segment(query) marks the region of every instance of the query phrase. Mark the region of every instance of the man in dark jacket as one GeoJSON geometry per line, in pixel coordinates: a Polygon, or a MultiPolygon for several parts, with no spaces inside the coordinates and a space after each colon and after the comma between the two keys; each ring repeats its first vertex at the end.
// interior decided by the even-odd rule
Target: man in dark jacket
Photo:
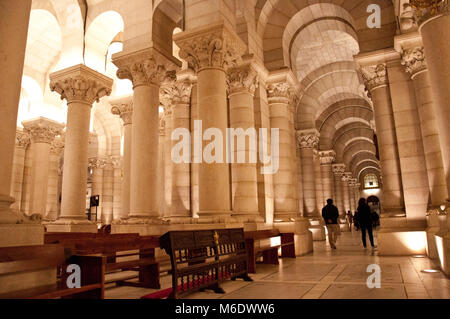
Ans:
{"type": "Polygon", "coordinates": [[[365,199],[361,197],[358,204],[358,208],[354,218],[355,218],[355,222],[359,223],[359,227],[361,230],[362,240],[364,248],[366,248],[366,231],[367,231],[371,245],[373,249],[378,247],[374,244],[373,231],[373,224],[372,213],[370,208],[367,204],[365,199]]]}
{"type": "Polygon", "coordinates": [[[330,245],[333,249],[336,249],[336,244],[337,238],[340,234],[340,227],[338,223],[339,212],[337,207],[333,205],[333,199],[327,199],[327,205],[323,207],[322,212],[322,216],[325,222],[327,229],[328,233],[328,237],[330,245]]]}

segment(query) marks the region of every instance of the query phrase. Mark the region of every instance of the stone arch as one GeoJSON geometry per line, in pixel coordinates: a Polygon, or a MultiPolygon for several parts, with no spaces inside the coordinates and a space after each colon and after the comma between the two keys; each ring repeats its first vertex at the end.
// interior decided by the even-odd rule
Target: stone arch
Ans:
{"type": "Polygon", "coordinates": [[[106,68],[106,62],[108,50],[111,43],[116,38],[118,34],[124,31],[124,21],[121,15],[115,11],[106,11],[97,16],[90,24],[85,35],[85,64],[89,67],[99,72],[104,73],[106,68]]]}
{"type": "Polygon", "coordinates": [[[172,39],[173,35],[174,29],[178,27],[182,27],[181,23],[182,19],[182,0],[161,0],[156,2],[153,10],[152,21],[152,40],[155,46],[164,53],[172,55],[173,49],[173,41],[167,41],[167,39],[172,39]]]}
{"type": "Polygon", "coordinates": [[[345,157],[345,154],[356,154],[361,151],[367,151],[375,155],[376,151],[375,146],[372,141],[369,141],[366,139],[358,137],[358,138],[353,139],[353,141],[345,146],[346,147],[342,148],[342,144],[338,145],[340,146],[339,148],[335,148],[336,155],[336,159],[340,161],[343,161],[345,157]]]}

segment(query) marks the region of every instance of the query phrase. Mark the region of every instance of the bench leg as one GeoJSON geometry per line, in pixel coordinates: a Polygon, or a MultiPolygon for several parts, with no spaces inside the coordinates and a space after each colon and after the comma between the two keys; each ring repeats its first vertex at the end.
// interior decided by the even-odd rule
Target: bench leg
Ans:
{"type": "Polygon", "coordinates": [[[284,234],[281,234],[281,243],[283,244],[292,243],[291,245],[287,245],[282,247],[282,257],[295,258],[296,258],[295,252],[294,235],[293,233],[288,233],[284,234]]]}
{"type": "Polygon", "coordinates": [[[256,273],[256,262],[254,246],[254,241],[251,239],[247,239],[246,241],[247,261],[247,269],[248,273],[256,273]]]}
{"type": "Polygon", "coordinates": [[[159,264],[154,264],[152,265],[144,266],[140,267],[139,274],[139,281],[142,286],[143,287],[148,288],[159,289],[161,288],[160,284],[159,269],[159,264]]]}
{"type": "Polygon", "coordinates": [[[266,264],[273,264],[277,265],[279,264],[278,257],[278,249],[270,249],[263,252],[263,263],[266,264]]]}

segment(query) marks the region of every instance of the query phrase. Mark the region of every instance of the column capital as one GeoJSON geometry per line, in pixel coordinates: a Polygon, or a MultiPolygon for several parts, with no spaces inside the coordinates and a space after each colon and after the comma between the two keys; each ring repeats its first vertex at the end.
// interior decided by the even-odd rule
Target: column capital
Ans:
{"type": "Polygon", "coordinates": [[[315,148],[318,146],[320,134],[319,133],[316,129],[312,129],[310,130],[306,130],[296,131],[297,143],[297,147],[301,149],[306,148],[315,148]]]}
{"type": "Polygon", "coordinates": [[[134,88],[141,86],[147,86],[154,85],[159,86],[169,77],[173,77],[173,72],[177,65],[175,61],[171,60],[154,48],[149,48],[138,51],[129,53],[121,52],[113,55],[113,63],[118,67],[117,76],[120,79],[127,79],[131,81],[134,88]]]}
{"type": "Polygon", "coordinates": [[[58,137],[56,137],[51,144],[50,151],[50,153],[56,155],[60,155],[64,149],[65,145],[64,137],[62,136],[58,137]]]}
{"type": "Polygon", "coordinates": [[[21,148],[26,149],[30,142],[30,135],[28,132],[21,130],[17,130],[16,133],[16,138],[15,143],[17,147],[21,148]]]}
{"type": "Polygon", "coordinates": [[[255,91],[258,86],[259,82],[259,78],[257,70],[253,67],[251,63],[246,63],[228,70],[227,82],[228,90],[228,95],[243,92],[247,92],[254,95],[255,91]]]}
{"type": "Polygon", "coordinates": [[[88,158],[89,168],[97,169],[101,169],[105,168],[107,163],[106,159],[98,157],[88,158]]]}
{"type": "Polygon", "coordinates": [[[343,176],[342,177],[342,181],[347,182],[349,182],[352,178],[352,173],[350,172],[344,172],[343,176]]]}
{"type": "Polygon", "coordinates": [[[345,173],[345,164],[333,164],[332,167],[334,175],[340,177],[345,173]]]}
{"type": "Polygon", "coordinates": [[[111,106],[112,105],[111,109],[111,113],[114,115],[118,115],[123,120],[123,124],[125,125],[132,124],[133,104],[133,99],[132,94],[128,96],[124,97],[110,101],[111,106]]]}
{"type": "Polygon", "coordinates": [[[349,186],[351,187],[355,187],[357,182],[357,179],[356,178],[352,178],[347,182],[349,182],[349,186]]]}
{"type": "Polygon", "coordinates": [[[369,66],[365,66],[361,67],[361,73],[366,87],[370,92],[377,88],[389,85],[388,84],[387,69],[385,62],[380,64],[369,66]]]}
{"type": "Polygon", "coordinates": [[[25,132],[29,133],[32,143],[45,143],[50,144],[54,141],[55,137],[61,135],[64,125],[54,121],[44,118],[40,117],[40,118],[24,121],[22,123],[25,132]]]}
{"type": "Polygon", "coordinates": [[[93,70],[84,65],[81,64],[50,74],[50,88],[52,92],[55,91],[61,95],[61,99],[66,99],[68,104],[75,102],[83,103],[91,105],[95,102],[99,102],[100,98],[110,95],[113,83],[113,80],[100,73],[93,70]]]}
{"type": "Polygon", "coordinates": [[[414,15],[416,23],[420,28],[425,22],[434,17],[441,15],[450,13],[450,4],[449,0],[410,0],[410,5],[414,11],[414,15]]]}
{"type": "Polygon", "coordinates": [[[174,41],[180,48],[180,57],[188,62],[191,68],[198,72],[205,68],[216,68],[224,70],[237,64],[240,60],[246,49],[245,43],[241,40],[237,34],[223,23],[182,32],[174,35],[174,41]]]}
{"type": "Polygon", "coordinates": [[[416,47],[412,49],[408,49],[403,52],[402,57],[401,63],[409,74],[413,78],[418,74],[428,69],[426,64],[424,48],[422,47],[416,47]]]}
{"type": "Polygon", "coordinates": [[[174,104],[188,104],[190,103],[192,88],[192,82],[186,79],[182,81],[176,81],[168,83],[165,85],[161,86],[160,93],[160,99],[163,105],[174,104]]]}
{"type": "Polygon", "coordinates": [[[331,165],[334,161],[336,157],[336,154],[334,150],[328,150],[326,151],[320,151],[319,154],[321,165],[331,165]]]}

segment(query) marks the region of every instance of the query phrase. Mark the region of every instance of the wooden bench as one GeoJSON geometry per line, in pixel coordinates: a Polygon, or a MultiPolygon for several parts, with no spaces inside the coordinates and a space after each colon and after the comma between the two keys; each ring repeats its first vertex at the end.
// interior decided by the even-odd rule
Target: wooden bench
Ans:
{"type": "MultiPolygon", "coordinates": [[[[172,269],[172,288],[166,290],[164,294],[157,292],[159,298],[169,297],[175,299],[192,292],[207,289],[211,289],[218,293],[224,293],[221,284],[224,280],[229,279],[234,280],[237,278],[241,278],[247,281],[251,281],[247,274],[247,257],[243,229],[223,229],[219,230],[183,231],[172,231],[167,233],[160,238],[160,247],[164,249],[170,256],[172,269]]],[[[152,298],[150,295],[143,298],[152,298]]]]}
{"type": "Polygon", "coordinates": [[[0,295],[0,299],[48,299],[61,298],[104,299],[104,286],[101,281],[101,274],[103,258],[93,257],[70,256],[65,251],[64,246],[59,244],[49,245],[25,246],[0,248],[0,276],[10,276],[16,274],[55,269],[58,267],[64,267],[63,276],[53,284],[48,284],[3,294],[0,295]],[[67,274],[66,269],[68,264],[76,264],[80,266],[81,270],[81,288],[67,288],[67,274]],[[87,271],[87,269],[94,269],[94,271],[87,271]]]}
{"type": "Polygon", "coordinates": [[[248,273],[256,273],[256,260],[262,256],[264,264],[279,264],[278,257],[278,251],[281,247],[281,257],[296,258],[295,254],[294,233],[281,233],[275,229],[270,230],[250,231],[244,234],[245,238],[246,248],[248,256],[248,273]],[[280,237],[280,244],[265,244],[255,247],[255,242],[268,239],[280,237]]]}
{"type": "Polygon", "coordinates": [[[115,236],[111,235],[89,239],[80,239],[62,240],[61,243],[72,252],[72,254],[83,256],[101,256],[105,258],[104,273],[102,277],[102,283],[106,284],[113,283],[117,285],[124,285],[158,289],[160,288],[159,271],[159,264],[155,257],[155,248],[159,248],[159,238],[155,236],[135,236],[132,234],[128,238],[123,234],[119,234],[123,236],[115,236]],[[132,275],[120,278],[106,280],[105,275],[120,271],[130,271],[128,270],[137,271],[139,275],[132,275]],[[139,283],[127,281],[138,277],[139,283]]]}

